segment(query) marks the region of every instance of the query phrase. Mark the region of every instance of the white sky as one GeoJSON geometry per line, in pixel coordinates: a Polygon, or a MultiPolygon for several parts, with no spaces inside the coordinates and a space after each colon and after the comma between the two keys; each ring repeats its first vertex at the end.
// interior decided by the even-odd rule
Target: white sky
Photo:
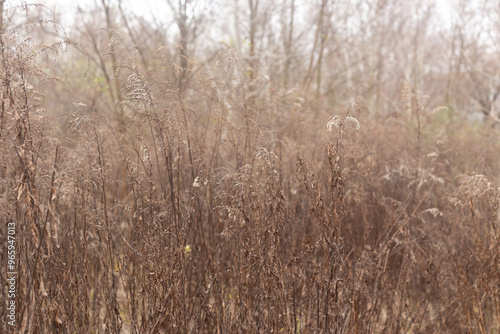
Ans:
{"type": "MultiPolygon", "coordinates": [[[[61,13],[63,26],[67,28],[71,28],[71,26],[77,24],[73,18],[79,5],[83,9],[89,9],[95,6],[96,3],[100,5],[101,4],[101,0],[38,0],[32,0],[28,1],[22,0],[6,0],[5,8],[7,9],[24,3],[37,4],[41,4],[47,7],[57,13],[61,13]]],[[[154,15],[156,16],[160,13],[169,13],[170,11],[166,0],[123,0],[122,5],[124,9],[130,11],[139,16],[150,18],[154,15]]],[[[116,4],[119,2],[115,0],[108,1],[112,4],[116,4]]]]}
{"type": "MultiPolygon", "coordinates": [[[[78,6],[83,7],[81,8],[92,7],[96,2],[100,4],[101,0],[78,0],[74,1],[68,0],[34,0],[30,1],[20,0],[6,0],[6,7],[8,8],[23,3],[35,3],[42,4],[62,14],[64,20],[71,20],[72,13],[75,13],[78,6]]],[[[166,0],[123,0],[122,5],[127,9],[140,16],[147,17],[158,16],[159,13],[169,13],[170,11],[166,0]]],[[[446,23],[451,21],[451,16],[452,2],[457,0],[435,0],[438,9],[441,13],[444,22],[446,23]]],[[[482,0],[469,0],[471,4],[482,0]]],[[[116,4],[118,0],[111,0],[110,2],[116,4]]],[[[75,22],[61,22],[66,24],[75,22]]]]}
{"type": "MultiPolygon", "coordinates": [[[[101,0],[10,0],[6,0],[5,9],[24,3],[34,3],[43,4],[55,12],[61,13],[61,25],[70,31],[78,22],[75,18],[74,14],[79,6],[84,10],[94,8],[96,3],[100,6],[101,0]]],[[[122,0],[122,4],[125,10],[139,16],[151,19],[154,17],[163,23],[172,21],[172,14],[166,0],[122,0]],[[164,20],[166,16],[169,20],[164,20]]],[[[437,10],[438,19],[441,23],[443,28],[450,28],[453,20],[457,18],[453,10],[454,4],[462,0],[434,0],[437,10]]],[[[466,3],[472,7],[476,7],[484,1],[480,0],[467,0],[466,3]]],[[[209,7],[217,2],[217,0],[206,0],[205,4],[209,7]]],[[[232,30],[233,26],[231,20],[227,20],[228,27],[222,28],[232,30]]],[[[106,0],[113,4],[117,4],[119,0],[106,0]]],[[[312,0],[304,0],[303,5],[312,0]]],[[[403,2],[408,0],[399,0],[403,2]]]]}

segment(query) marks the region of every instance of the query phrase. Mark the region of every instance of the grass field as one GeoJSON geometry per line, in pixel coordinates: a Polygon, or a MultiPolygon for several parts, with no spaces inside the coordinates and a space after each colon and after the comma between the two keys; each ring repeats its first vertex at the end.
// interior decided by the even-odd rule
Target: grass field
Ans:
{"type": "Polygon", "coordinates": [[[179,66],[163,47],[153,53],[146,69],[141,65],[140,55],[110,32],[104,52],[121,55],[112,61],[108,53],[95,56],[82,45],[67,40],[44,45],[22,37],[39,28],[13,29],[0,37],[0,278],[3,282],[0,333],[500,333],[500,137],[498,123],[468,119],[464,111],[446,103],[438,104],[432,90],[423,93],[401,78],[393,94],[396,99],[390,112],[378,112],[374,98],[353,95],[331,105],[328,94],[276,85],[268,77],[249,70],[245,60],[229,46],[221,50],[200,72],[178,72],[179,66]],[[99,72],[99,60],[107,56],[109,81],[99,72]],[[7,322],[11,300],[16,302],[14,326],[7,322]],[[16,245],[13,267],[9,267],[8,245],[16,245]],[[16,278],[14,298],[9,297],[10,277],[16,278]]]}

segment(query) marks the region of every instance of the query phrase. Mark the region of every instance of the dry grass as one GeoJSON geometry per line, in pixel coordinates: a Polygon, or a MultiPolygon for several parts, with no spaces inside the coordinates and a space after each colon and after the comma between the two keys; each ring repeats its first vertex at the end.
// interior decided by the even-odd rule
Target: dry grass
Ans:
{"type": "MultiPolygon", "coordinates": [[[[361,98],[354,99],[343,109],[332,111],[296,91],[275,88],[259,75],[251,81],[233,50],[221,51],[209,72],[190,74],[188,87],[181,95],[170,73],[172,62],[160,49],[149,72],[136,67],[132,50],[119,66],[122,115],[110,113],[79,103],[66,112],[64,122],[47,110],[45,92],[60,84],[40,57],[57,52],[59,45],[44,47],[3,35],[0,40],[1,103],[0,118],[0,242],[4,248],[7,222],[16,221],[18,242],[17,331],[25,333],[489,333],[500,331],[499,164],[498,129],[469,123],[454,117],[448,109],[429,110],[423,98],[404,83],[400,110],[384,120],[365,107],[361,98]]],[[[7,333],[11,328],[2,320],[0,332],[7,333]]],[[[1,316],[6,319],[6,302],[2,301],[1,316]]],[[[4,283],[7,274],[3,265],[0,276],[4,283]]],[[[1,251],[2,263],[6,263],[6,253],[1,251]]]]}

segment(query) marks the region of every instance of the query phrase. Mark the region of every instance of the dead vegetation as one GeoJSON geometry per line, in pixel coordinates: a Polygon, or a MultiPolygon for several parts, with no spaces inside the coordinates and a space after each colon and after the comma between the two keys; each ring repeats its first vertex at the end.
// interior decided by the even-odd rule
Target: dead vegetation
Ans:
{"type": "MultiPolygon", "coordinates": [[[[219,52],[207,71],[173,75],[177,67],[165,48],[158,48],[147,70],[140,65],[140,55],[110,33],[113,53],[120,49],[120,58],[114,60],[114,108],[106,109],[105,103],[87,104],[80,88],[72,92],[74,105],[58,115],[46,107],[55,103],[51,91],[71,89],[47,60],[72,43],[68,41],[48,46],[17,37],[13,30],[0,38],[1,107],[0,114],[0,241],[4,249],[7,221],[17,223],[18,304],[16,331],[24,333],[496,333],[500,329],[499,156],[498,128],[465,120],[448,107],[427,106],[427,98],[402,81],[399,108],[385,118],[369,108],[361,96],[353,98],[342,108],[331,109],[298,89],[279,88],[257,73],[249,75],[239,55],[231,48],[219,52]]],[[[2,320],[0,331],[6,334],[12,329],[2,320]]],[[[6,302],[2,300],[2,319],[6,318],[6,302]]],[[[0,277],[5,283],[6,269],[2,266],[0,277]]]]}

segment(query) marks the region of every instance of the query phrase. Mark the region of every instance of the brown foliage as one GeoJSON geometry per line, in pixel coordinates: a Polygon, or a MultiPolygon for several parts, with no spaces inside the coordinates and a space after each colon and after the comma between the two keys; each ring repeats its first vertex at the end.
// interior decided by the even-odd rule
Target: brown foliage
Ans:
{"type": "MultiPolygon", "coordinates": [[[[120,90],[120,119],[95,105],[75,104],[60,128],[55,115],[46,109],[45,81],[63,85],[39,57],[58,51],[59,44],[44,47],[3,34],[0,39],[1,104],[0,117],[0,243],[4,249],[8,221],[17,223],[17,331],[24,333],[268,333],[272,332],[315,333],[492,333],[499,329],[500,251],[498,224],[499,201],[498,130],[457,119],[445,108],[430,110],[421,95],[403,83],[401,109],[384,119],[369,111],[360,97],[336,112],[320,107],[297,90],[276,88],[263,77],[246,73],[237,54],[232,49],[221,51],[207,72],[190,73],[181,91],[171,69],[175,67],[163,48],[159,48],[149,70],[138,69],[132,50],[115,67],[120,90]]],[[[3,265],[0,274],[6,292],[6,271],[3,265]]],[[[6,302],[2,300],[1,317],[6,319],[6,302]]],[[[5,322],[1,322],[0,332],[12,330],[5,322]]],[[[6,263],[6,253],[1,251],[2,263],[6,263]]]]}

